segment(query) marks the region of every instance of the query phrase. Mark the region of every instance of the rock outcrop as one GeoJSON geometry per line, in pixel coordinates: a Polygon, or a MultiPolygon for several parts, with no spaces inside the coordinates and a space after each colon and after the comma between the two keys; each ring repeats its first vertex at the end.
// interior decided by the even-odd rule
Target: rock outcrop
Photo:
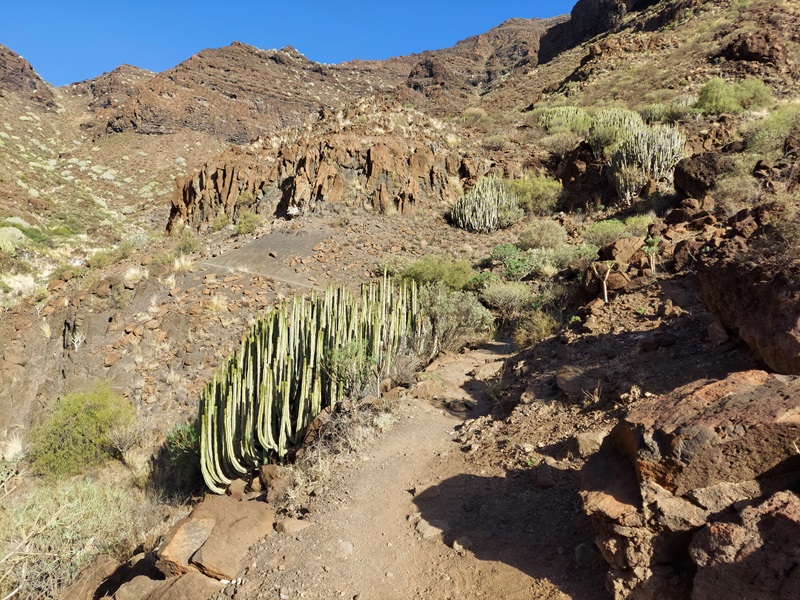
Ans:
{"type": "Polygon", "coordinates": [[[0,98],[4,91],[9,91],[24,94],[31,100],[43,106],[51,107],[55,105],[55,100],[52,89],[35,71],[28,61],[16,53],[0,44],[0,98]]]}
{"type": "MultiPolygon", "coordinates": [[[[584,470],[584,506],[597,528],[597,544],[610,567],[607,583],[615,598],[688,598],[692,585],[689,546],[697,538],[691,555],[702,568],[725,559],[733,551],[721,549],[737,542],[736,538],[724,542],[720,529],[735,516],[734,505],[768,497],[800,479],[800,461],[795,444],[800,434],[800,379],[780,377],[761,371],[744,371],[718,381],[698,381],[670,393],[637,402],[606,438],[599,453],[589,460],[584,470]],[[695,534],[705,527],[699,539],[695,534]]],[[[742,516],[746,523],[763,518],[764,510],[753,517],[742,516]]],[[[751,547],[749,553],[771,552],[751,547]]]]}
{"type": "Polygon", "coordinates": [[[323,203],[366,206],[382,212],[406,212],[418,206],[453,202],[463,191],[462,185],[470,183],[491,170],[519,169],[519,165],[492,163],[489,158],[473,157],[467,143],[455,152],[448,144],[448,130],[439,129],[420,113],[397,106],[384,106],[377,114],[370,102],[364,101],[338,115],[328,113],[315,125],[312,134],[302,133],[274,151],[268,148],[249,152],[234,150],[227,152],[218,164],[207,164],[188,178],[177,181],[167,230],[174,230],[180,222],[200,231],[205,230],[217,214],[224,213],[235,223],[240,211],[246,209],[269,216],[292,214],[313,210],[323,203]]]}

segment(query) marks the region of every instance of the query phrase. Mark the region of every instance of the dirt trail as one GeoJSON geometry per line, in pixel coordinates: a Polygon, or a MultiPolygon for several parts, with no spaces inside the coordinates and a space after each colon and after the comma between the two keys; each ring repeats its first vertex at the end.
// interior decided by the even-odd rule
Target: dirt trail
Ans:
{"type": "Polygon", "coordinates": [[[455,355],[445,354],[426,370],[426,380],[415,395],[401,399],[397,422],[363,451],[349,458],[307,507],[311,526],[293,535],[274,533],[251,550],[243,578],[218,595],[246,599],[342,598],[366,600],[507,598],[605,598],[601,581],[591,577],[587,586],[572,558],[573,545],[590,535],[581,519],[535,487],[531,475],[475,463],[471,452],[454,441],[456,430],[469,417],[487,408],[487,384],[479,380],[500,369],[505,347],[495,346],[455,355]]]}

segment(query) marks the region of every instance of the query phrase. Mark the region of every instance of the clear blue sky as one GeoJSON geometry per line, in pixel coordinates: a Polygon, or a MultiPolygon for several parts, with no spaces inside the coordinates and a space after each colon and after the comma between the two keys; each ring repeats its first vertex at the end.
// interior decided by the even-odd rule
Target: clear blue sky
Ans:
{"type": "Polygon", "coordinates": [[[26,58],[44,79],[56,85],[63,85],[96,76],[124,63],[155,71],[168,69],[203,49],[228,45],[235,40],[264,49],[293,46],[314,62],[335,63],[355,59],[379,59],[451,46],[458,40],[484,32],[512,17],[550,17],[570,12],[575,0],[446,1],[422,0],[356,2],[271,0],[244,2],[237,0],[198,0],[191,2],[168,0],[0,0],[0,42],[26,58]]]}

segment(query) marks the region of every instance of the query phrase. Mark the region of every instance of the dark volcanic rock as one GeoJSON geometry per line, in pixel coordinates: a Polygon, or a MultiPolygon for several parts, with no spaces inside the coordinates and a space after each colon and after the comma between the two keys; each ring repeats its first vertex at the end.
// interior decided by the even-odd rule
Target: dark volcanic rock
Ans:
{"type": "Polygon", "coordinates": [[[722,175],[732,171],[734,167],[733,161],[729,157],[718,152],[711,151],[702,153],[679,161],[675,168],[674,177],[674,183],[677,190],[690,197],[702,200],[709,191],[715,187],[717,179],[722,175]]]}
{"type": "Polygon", "coordinates": [[[3,91],[8,91],[26,94],[31,99],[40,104],[50,107],[55,105],[55,100],[51,87],[45,82],[41,78],[24,58],[4,46],[0,45],[0,96],[3,91]]]}
{"type": "Polygon", "coordinates": [[[779,65],[786,62],[786,47],[784,41],[774,32],[757,31],[759,32],[742,33],[723,49],[721,55],[730,60],[751,61],[779,65]]]}

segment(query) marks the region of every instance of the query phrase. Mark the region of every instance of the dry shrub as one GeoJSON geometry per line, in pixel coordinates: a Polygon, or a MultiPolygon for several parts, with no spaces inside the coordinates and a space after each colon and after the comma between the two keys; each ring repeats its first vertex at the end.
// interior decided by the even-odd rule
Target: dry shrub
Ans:
{"type": "Polygon", "coordinates": [[[561,224],[555,221],[546,219],[537,219],[532,221],[520,234],[518,242],[518,247],[524,250],[535,248],[557,248],[565,244],[567,240],[567,232],[561,224]]]}
{"type": "Polygon", "coordinates": [[[542,309],[535,309],[528,312],[520,318],[514,331],[513,337],[514,341],[520,349],[528,348],[538,343],[557,332],[559,328],[559,323],[550,313],[542,309]]]}

